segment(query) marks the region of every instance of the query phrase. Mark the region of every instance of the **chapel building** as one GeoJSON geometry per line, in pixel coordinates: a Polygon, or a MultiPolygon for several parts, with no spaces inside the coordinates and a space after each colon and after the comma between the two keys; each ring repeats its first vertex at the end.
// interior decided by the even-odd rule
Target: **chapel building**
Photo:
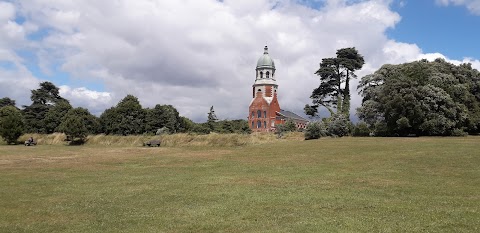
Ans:
{"type": "Polygon", "coordinates": [[[293,120],[299,129],[305,129],[309,121],[292,112],[280,109],[277,95],[278,85],[276,81],[275,71],[276,69],[273,59],[269,55],[267,46],[265,46],[263,55],[258,60],[256,68],[256,76],[255,81],[252,87],[252,100],[249,107],[249,115],[248,120],[250,128],[254,132],[275,132],[276,125],[283,124],[288,120],[293,120]]]}

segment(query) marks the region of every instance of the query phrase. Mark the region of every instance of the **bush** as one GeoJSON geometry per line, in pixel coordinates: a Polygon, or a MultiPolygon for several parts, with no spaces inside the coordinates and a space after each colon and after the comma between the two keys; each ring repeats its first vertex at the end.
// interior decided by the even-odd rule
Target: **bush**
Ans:
{"type": "Polygon", "coordinates": [[[332,116],[328,122],[328,128],[327,130],[330,135],[335,136],[341,137],[345,136],[349,134],[349,120],[342,114],[336,114],[332,116]]]}
{"type": "Polygon", "coordinates": [[[449,135],[454,136],[459,136],[457,137],[467,136],[468,133],[464,131],[461,129],[455,128],[457,129],[452,130],[451,134],[449,135]]]}
{"type": "Polygon", "coordinates": [[[305,140],[316,139],[327,136],[327,132],[325,128],[324,123],[320,122],[312,122],[308,124],[304,134],[305,138],[305,140]]]}
{"type": "Polygon", "coordinates": [[[370,136],[370,130],[365,122],[360,122],[353,126],[353,131],[352,135],[357,137],[361,137],[370,136]]]}
{"type": "Polygon", "coordinates": [[[20,111],[16,107],[12,106],[6,106],[1,108],[0,109],[0,136],[9,144],[16,143],[18,138],[23,134],[24,130],[24,122],[23,117],[20,111]]]}

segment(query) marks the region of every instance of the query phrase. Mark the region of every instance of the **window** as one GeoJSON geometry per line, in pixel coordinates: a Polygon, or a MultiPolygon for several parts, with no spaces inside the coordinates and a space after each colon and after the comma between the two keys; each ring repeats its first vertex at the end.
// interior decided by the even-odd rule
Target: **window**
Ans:
{"type": "Polygon", "coordinates": [[[264,118],[267,118],[267,114],[265,110],[264,113],[264,118]]]}
{"type": "Polygon", "coordinates": [[[265,120],[264,123],[264,128],[267,128],[267,125],[265,120]]]}
{"type": "Polygon", "coordinates": [[[259,109],[257,112],[257,117],[260,118],[261,118],[261,111],[259,109]]]}
{"type": "Polygon", "coordinates": [[[254,121],[252,121],[252,128],[254,128],[254,121]]]}
{"type": "Polygon", "coordinates": [[[255,116],[254,111],[252,111],[251,116],[251,118],[254,118],[255,116]]]}
{"type": "Polygon", "coordinates": [[[271,127],[274,127],[275,125],[274,121],[271,121],[271,127]]]}
{"type": "Polygon", "coordinates": [[[257,128],[261,128],[261,121],[257,121],[257,128]]]}
{"type": "Polygon", "coordinates": [[[263,72],[260,72],[260,78],[263,78],[263,72]]]}
{"type": "Polygon", "coordinates": [[[268,80],[269,76],[269,71],[267,71],[266,73],[266,77],[268,80]]]}

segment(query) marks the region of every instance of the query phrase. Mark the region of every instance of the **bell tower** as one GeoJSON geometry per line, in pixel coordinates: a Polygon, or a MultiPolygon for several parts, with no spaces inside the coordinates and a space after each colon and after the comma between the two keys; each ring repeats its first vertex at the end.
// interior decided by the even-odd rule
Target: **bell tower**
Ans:
{"type": "Polygon", "coordinates": [[[249,107],[249,115],[248,119],[250,128],[255,132],[266,132],[275,131],[275,125],[282,122],[276,119],[277,115],[280,111],[280,107],[277,98],[277,92],[278,86],[276,82],[276,77],[275,73],[276,69],[273,59],[269,55],[267,46],[265,46],[263,55],[258,60],[256,68],[256,76],[254,84],[252,86],[252,100],[249,107]]]}

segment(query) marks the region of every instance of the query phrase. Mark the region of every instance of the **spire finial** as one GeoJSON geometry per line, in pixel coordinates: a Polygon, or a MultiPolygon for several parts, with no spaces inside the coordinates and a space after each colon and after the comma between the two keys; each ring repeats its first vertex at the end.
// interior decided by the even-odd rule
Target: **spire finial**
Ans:
{"type": "Polygon", "coordinates": [[[265,45],[264,50],[264,54],[268,54],[268,49],[267,45],[265,45]]]}

